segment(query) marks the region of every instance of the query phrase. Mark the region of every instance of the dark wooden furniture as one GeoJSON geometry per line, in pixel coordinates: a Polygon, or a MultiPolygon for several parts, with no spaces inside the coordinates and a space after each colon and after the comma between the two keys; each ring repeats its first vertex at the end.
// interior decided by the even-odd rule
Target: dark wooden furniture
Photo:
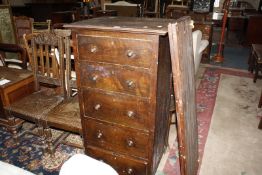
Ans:
{"type": "Polygon", "coordinates": [[[181,174],[186,175],[196,175],[198,170],[198,126],[196,112],[196,96],[195,73],[194,68],[192,32],[191,27],[191,21],[190,17],[184,17],[177,20],[177,22],[168,25],[168,33],[169,37],[172,67],[174,92],[176,100],[177,123],[178,141],[178,147],[180,155],[179,158],[180,162],[181,174]]]}
{"type": "Polygon", "coordinates": [[[138,9],[139,4],[136,4],[130,3],[126,1],[118,1],[114,3],[104,3],[104,10],[113,10],[117,11],[117,15],[119,16],[134,17],[138,17],[139,15],[139,7],[138,9]]]}
{"type": "Polygon", "coordinates": [[[78,81],[79,99],[85,149],[85,153],[97,159],[102,160],[111,165],[121,175],[133,174],[146,175],[154,174],[158,166],[158,164],[166,147],[165,142],[168,134],[169,116],[170,83],[170,75],[171,71],[170,56],[167,32],[167,24],[172,20],[141,18],[115,17],[116,18],[105,17],[101,17],[69,24],[64,27],[72,29],[72,34],[74,46],[74,53],[76,61],[76,68],[78,81]]]}
{"type": "Polygon", "coordinates": [[[255,15],[253,16],[249,16],[248,23],[247,27],[246,36],[247,43],[251,45],[252,44],[262,44],[261,28],[257,26],[262,26],[262,15],[255,15]]]}
{"type": "Polygon", "coordinates": [[[28,34],[32,33],[32,24],[34,20],[35,19],[25,16],[14,16],[14,23],[16,34],[17,39],[18,43],[22,45],[24,44],[23,41],[23,34],[28,34]]]}
{"type": "Polygon", "coordinates": [[[190,10],[188,6],[182,6],[172,5],[168,5],[166,9],[166,17],[168,18],[177,19],[183,16],[184,16],[188,15],[190,10]]]}
{"type": "Polygon", "coordinates": [[[11,65],[15,65],[19,68],[27,69],[26,50],[24,48],[17,44],[1,43],[0,44],[0,60],[4,66],[9,67],[13,66],[11,65]],[[13,58],[15,59],[7,59],[6,56],[6,52],[11,53],[15,53],[19,54],[15,56],[18,56],[13,58]]]}
{"type": "Polygon", "coordinates": [[[253,81],[256,82],[256,81],[259,76],[259,71],[262,71],[262,45],[260,44],[252,44],[251,51],[251,52],[248,62],[249,66],[248,70],[252,72],[255,71],[254,77],[253,81]]]}
{"type": "Polygon", "coordinates": [[[52,19],[52,14],[55,12],[64,11],[68,11],[72,10],[73,7],[80,7],[80,4],[71,0],[70,2],[60,1],[62,0],[50,1],[51,0],[39,1],[40,0],[28,3],[25,3],[27,9],[28,9],[31,16],[34,17],[35,21],[40,21],[38,22],[45,21],[48,19],[52,19]]]}
{"type": "MultiPolygon", "coordinates": [[[[261,90],[260,102],[259,100],[258,108],[261,108],[262,106],[262,92],[261,90]]],[[[260,122],[258,126],[259,129],[262,129],[262,119],[261,117],[260,122]]]]}
{"type": "Polygon", "coordinates": [[[193,31],[198,30],[200,30],[202,33],[202,39],[208,40],[209,41],[209,45],[207,47],[203,52],[201,62],[204,63],[209,63],[210,61],[210,55],[212,44],[213,25],[213,23],[211,22],[202,22],[196,21],[195,20],[194,25],[193,31]]]}
{"type": "Polygon", "coordinates": [[[34,91],[34,80],[32,72],[27,70],[21,69],[17,69],[5,67],[0,67],[0,82],[4,79],[10,80],[10,82],[2,85],[0,85],[0,125],[7,126],[8,130],[13,131],[13,129],[19,126],[23,121],[19,119],[15,119],[11,117],[11,118],[5,113],[4,108],[10,105],[24,97],[30,94],[34,91]]]}
{"type": "Polygon", "coordinates": [[[117,11],[115,10],[99,10],[95,12],[94,17],[109,16],[117,16],[117,11]]]}

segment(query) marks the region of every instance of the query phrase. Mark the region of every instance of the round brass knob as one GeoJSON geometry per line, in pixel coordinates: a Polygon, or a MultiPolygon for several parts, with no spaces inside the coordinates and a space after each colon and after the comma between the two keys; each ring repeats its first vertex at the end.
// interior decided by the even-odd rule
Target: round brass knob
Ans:
{"type": "Polygon", "coordinates": [[[127,56],[130,58],[135,56],[135,52],[131,50],[128,50],[127,52],[127,56]]]}
{"type": "Polygon", "coordinates": [[[128,87],[128,88],[133,89],[131,88],[135,88],[135,82],[131,80],[127,80],[126,83],[128,87]]]}
{"type": "Polygon", "coordinates": [[[102,138],[103,135],[101,131],[100,130],[97,134],[97,138],[99,139],[102,138]]]}
{"type": "Polygon", "coordinates": [[[127,111],[127,115],[129,118],[133,118],[135,116],[135,112],[133,111],[127,111]]]}
{"type": "Polygon", "coordinates": [[[97,80],[99,76],[97,75],[93,75],[95,76],[92,76],[91,80],[92,78],[92,81],[96,81],[97,80]]]}
{"type": "Polygon", "coordinates": [[[97,46],[93,45],[92,44],[90,51],[92,53],[96,53],[98,49],[97,50],[97,46]]]}
{"type": "Polygon", "coordinates": [[[99,110],[101,107],[101,105],[100,104],[96,104],[94,108],[95,110],[99,110]]]}
{"type": "Polygon", "coordinates": [[[134,145],[134,141],[129,139],[128,141],[127,139],[127,144],[129,147],[133,147],[134,145]]]}
{"type": "Polygon", "coordinates": [[[134,172],[135,171],[131,168],[128,168],[127,170],[127,174],[132,175],[134,172]]]}

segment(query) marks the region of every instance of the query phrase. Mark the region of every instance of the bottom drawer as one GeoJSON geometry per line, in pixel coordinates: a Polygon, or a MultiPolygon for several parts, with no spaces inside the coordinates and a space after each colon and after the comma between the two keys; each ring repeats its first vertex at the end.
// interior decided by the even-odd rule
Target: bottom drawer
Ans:
{"type": "Polygon", "coordinates": [[[88,155],[104,162],[112,166],[119,174],[120,175],[148,175],[148,163],[145,161],[136,159],[122,155],[114,153],[115,152],[106,151],[98,148],[92,147],[86,147],[85,150],[87,154],[88,155]]]}

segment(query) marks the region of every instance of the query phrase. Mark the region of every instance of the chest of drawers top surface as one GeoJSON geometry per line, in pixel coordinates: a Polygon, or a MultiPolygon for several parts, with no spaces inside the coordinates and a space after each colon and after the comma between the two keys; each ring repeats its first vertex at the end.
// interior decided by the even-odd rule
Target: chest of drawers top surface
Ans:
{"type": "Polygon", "coordinates": [[[122,17],[102,17],[100,18],[95,18],[87,20],[80,21],[73,23],[65,25],[63,26],[66,28],[75,28],[92,29],[110,31],[126,31],[136,33],[146,33],[150,34],[166,35],[167,31],[168,23],[173,23],[176,21],[173,19],[166,19],[148,18],[144,18],[122,17]]]}

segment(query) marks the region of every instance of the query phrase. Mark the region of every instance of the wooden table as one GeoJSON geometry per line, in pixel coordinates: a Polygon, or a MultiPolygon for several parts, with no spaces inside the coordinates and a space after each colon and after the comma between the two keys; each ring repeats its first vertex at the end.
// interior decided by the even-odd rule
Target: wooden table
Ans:
{"type": "Polygon", "coordinates": [[[11,81],[5,84],[1,85],[0,86],[0,125],[6,126],[11,132],[13,128],[22,123],[22,119],[15,119],[11,117],[8,116],[5,112],[4,107],[6,107],[18,100],[33,92],[34,90],[34,79],[31,71],[4,67],[0,67],[0,82],[4,79],[10,80],[11,81]]]}

